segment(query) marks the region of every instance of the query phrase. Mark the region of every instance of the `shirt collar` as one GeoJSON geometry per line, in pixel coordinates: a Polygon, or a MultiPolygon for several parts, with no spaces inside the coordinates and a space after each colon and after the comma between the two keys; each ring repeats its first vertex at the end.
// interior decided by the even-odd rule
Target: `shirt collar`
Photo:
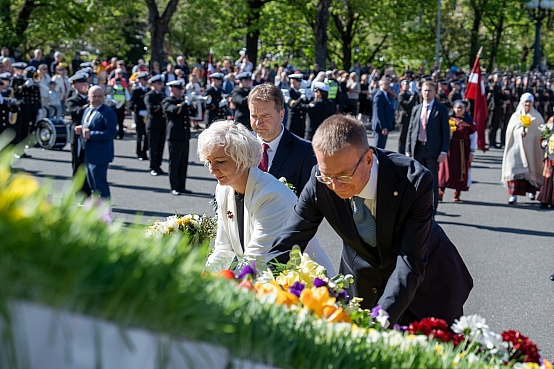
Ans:
{"type": "Polygon", "coordinates": [[[423,102],[424,105],[428,105],[429,109],[431,109],[435,101],[435,99],[432,100],[432,101],[427,104],[426,102],[423,102]]]}
{"type": "Polygon", "coordinates": [[[279,145],[281,139],[284,132],[284,128],[281,124],[281,131],[280,133],[275,139],[270,142],[266,142],[258,136],[258,140],[263,144],[264,143],[268,144],[270,149],[274,151],[276,151],[279,145]]]}
{"type": "Polygon", "coordinates": [[[366,199],[376,200],[377,190],[378,170],[379,164],[377,156],[375,152],[373,152],[373,164],[370,173],[370,177],[368,181],[364,187],[357,196],[366,199]]]}

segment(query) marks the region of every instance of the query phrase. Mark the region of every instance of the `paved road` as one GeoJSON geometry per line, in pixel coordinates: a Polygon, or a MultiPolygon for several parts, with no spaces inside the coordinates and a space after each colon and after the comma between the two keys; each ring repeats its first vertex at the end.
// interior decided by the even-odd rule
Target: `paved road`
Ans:
{"type": "MultiPolygon", "coordinates": [[[[479,314],[485,317],[492,329],[499,333],[504,329],[517,329],[535,341],[545,357],[554,360],[554,283],[548,279],[554,270],[554,210],[540,210],[537,202],[520,197],[516,206],[508,205],[506,191],[499,182],[502,156],[500,149],[485,153],[477,153],[472,172],[474,183],[469,192],[462,193],[462,202],[452,203],[453,190],[448,190],[436,218],[458,248],[470,270],[474,279],[475,286],[465,307],[465,314],[479,314]]],[[[169,180],[167,176],[153,177],[149,175],[148,163],[137,161],[134,151],[134,136],[131,132],[124,140],[115,142],[116,159],[109,168],[108,178],[111,186],[114,216],[129,222],[150,224],[155,220],[178,212],[182,214],[192,212],[213,214],[209,203],[215,188],[216,182],[200,162],[196,154],[196,139],[191,140],[189,175],[186,186],[195,193],[184,196],[172,196],[169,191],[169,180]]],[[[27,171],[42,179],[51,178],[54,190],[59,190],[67,184],[71,174],[70,154],[68,145],[63,151],[30,149],[31,159],[21,159],[14,164],[14,168],[27,171]]],[[[338,237],[327,224],[323,224],[317,237],[336,267],[340,258],[341,244],[338,237]]],[[[391,134],[387,149],[396,150],[397,132],[391,134]]],[[[167,147],[163,167],[167,171],[167,147]]]]}

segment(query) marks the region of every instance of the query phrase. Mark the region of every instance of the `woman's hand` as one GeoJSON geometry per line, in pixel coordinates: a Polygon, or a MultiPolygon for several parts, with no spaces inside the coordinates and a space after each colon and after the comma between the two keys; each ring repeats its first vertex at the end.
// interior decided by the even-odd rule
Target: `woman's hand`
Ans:
{"type": "Polygon", "coordinates": [[[521,135],[523,136],[521,137],[526,137],[526,131],[522,131],[521,135]]]}

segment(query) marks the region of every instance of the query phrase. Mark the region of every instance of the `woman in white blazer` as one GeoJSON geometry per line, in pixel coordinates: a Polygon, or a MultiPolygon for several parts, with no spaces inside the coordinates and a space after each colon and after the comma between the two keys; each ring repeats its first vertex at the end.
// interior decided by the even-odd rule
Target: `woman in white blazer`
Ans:
{"type": "MultiPolygon", "coordinates": [[[[257,167],[262,157],[262,147],[255,137],[245,126],[229,121],[215,122],[198,136],[198,152],[200,159],[206,163],[211,173],[217,180],[216,194],[218,222],[218,229],[213,253],[208,258],[207,265],[211,271],[218,272],[229,267],[236,256],[260,260],[264,260],[278,234],[292,211],[297,201],[296,195],[284,184],[271,175],[262,171],[257,167]]],[[[331,262],[314,237],[305,252],[326,268],[330,277],[335,275],[331,262]]]]}

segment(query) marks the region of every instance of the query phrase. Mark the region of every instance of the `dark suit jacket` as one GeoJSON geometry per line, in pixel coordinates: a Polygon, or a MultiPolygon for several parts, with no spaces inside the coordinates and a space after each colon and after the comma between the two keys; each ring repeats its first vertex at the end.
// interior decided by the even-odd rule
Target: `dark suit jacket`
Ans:
{"type": "Polygon", "coordinates": [[[225,119],[226,115],[226,108],[219,108],[219,104],[223,99],[222,92],[223,94],[222,88],[216,88],[212,86],[206,90],[205,95],[207,96],[211,96],[211,103],[206,105],[206,111],[208,115],[208,123],[212,123],[214,121],[218,119],[225,119]]]}
{"type": "MultiPolygon", "coordinates": [[[[448,154],[450,142],[450,131],[448,109],[435,98],[428,120],[426,128],[427,134],[427,149],[431,157],[438,157],[442,151],[448,154]]],[[[420,118],[423,104],[418,104],[413,109],[408,130],[408,134],[406,142],[406,153],[410,153],[413,157],[419,134],[420,124],[420,118]]]]}
{"type": "Polygon", "coordinates": [[[379,88],[373,97],[373,104],[372,127],[373,130],[379,132],[385,128],[389,131],[393,130],[394,116],[394,110],[390,102],[390,96],[388,101],[387,99],[386,92],[385,92],[379,88]]]}
{"type": "MultiPolygon", "coordinates": [[[[106,164],[114,160],[114,146],[113,142],[118,130],[117,116],[113,110],[105,105],[102,105],[97,111],[89,125],[90,133],[90,139],[86,140],[85,153],[85,160],[91,164],[106,164]]],[[[90,107],[85,110],[83,117],[86,117],[90,108],[90,107]]]]}
{"type": "Polygon", "coordinates": [[[144,101],[148,115],[147,124],[146,128],[149,130],[156,130],[165,132],[166,127],[166,123],[162,107],[162,102],[165,97],[163,93],[158,93],[152,90],[144,95],[144,101]]]}
{"type": "Polygon", "coordinates": [[[390,323],[395,324],[407,308],[419,318],[431,316],[444,319],[450,324],[458,317],[473,285],[472,279],[456,248],[433,218],[433,179],[431,173],[418,162],[401,154],[373,148],[379,160],[377,192],[376,224],[377,228],[377,248],[372,247],[365,243],[358,234],[353,218],[350,200],[342,200],[329,188],[315,179],[315,169],[298,202],[270,252],[270,258],[276,257],[281,262],[286,262],[291,246],[298,245],[304,250],[308,242],[315,234],[324,217],[343,240],[343,250],[339,273],[354,275],[354,283],[348,294],[364,298],[362,305],[366,309],[380,304],[390,315],[390,323]]]}
{"type": "Polygon", "coordinates": [[[291,133],[285,128],[283,134],[269,170],[269,173],[278,179],[283,177],[295,187],[298,196],[310,178],[312,168],[316,163],[315,156],[310,142],[303,139],[291,133]]]}
{"type": "Polygon", "coordinates": [[[289,106],[289,111],[286,128],[290,131],[295,132],[303,136],[305,131],[306,115],[306,111],[301,108],[300,105],[302,102],[300,99],[301,93],[291,88],[289,90],[290,97],[289,106]]]}
{"type": "MultiPolygon", "coordinates": [[[[184,99],[179,99],[173,96],[168,96],[162,102],[162,106],[167,124],[167,139],[171,141],[175,141],[190,140],[190,120],[189,118],[192,114],[190,106],[184,102],[184,99]]],[[[193,112],[197,112],[195,108],[193,112]]]]}

